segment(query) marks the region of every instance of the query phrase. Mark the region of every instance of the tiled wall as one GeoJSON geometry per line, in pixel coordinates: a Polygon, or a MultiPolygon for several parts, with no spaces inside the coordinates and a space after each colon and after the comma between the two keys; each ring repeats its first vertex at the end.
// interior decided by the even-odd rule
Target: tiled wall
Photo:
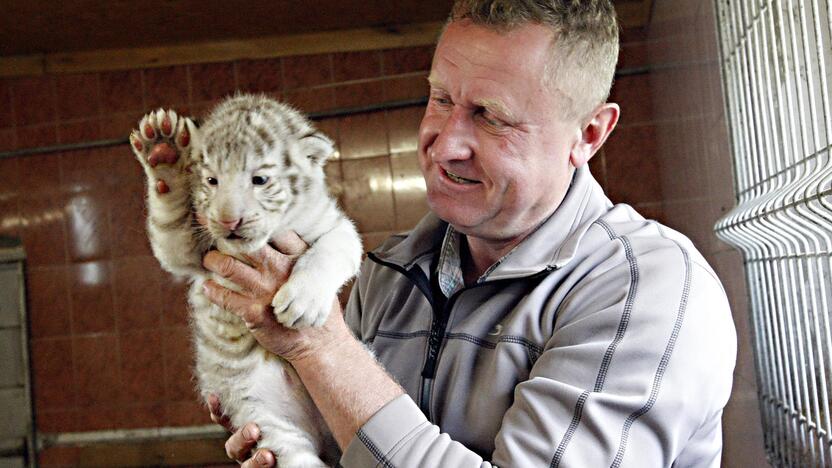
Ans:
{"type": "Polygon", "coordinates": [[[756,375],[753,363],[747,293],[741,255],[715,237],[713,227],[717,220],[734,206],[732,162],[723,104],[713,3],[699,0],[656,0],[648,38],[648,54],[651,67],[650,81],[656,125],[654,129],[654,149],[660,169],[659,177],[663,198],[662,204],[666,223],[690,236],[722,279],[731,303],[739,344],[732,397],[724,413],[724,442],[723,467],[766,466],[756,390],[756,375]]]}
{"type": "MultiPolygon", "coordinates": [[[[21,236],[29,256],[27,275],[32,326],[36,405],[39,431],[52,432],[205,424],[210,423],[194,392],[190,374],[192,355],[188,345],[183,285],[172,281],[151,256],[144,231],[143,175],[126,146],[0,160],[0,233],[21,236]]],[[[237,89],[271,93],[309,112],[420,97],[426,95],[426,71],[430,67],[431,47],[411,48],[76,75],[0,79],[0,151],[50,144],[125,137],[144,111],[163,105],[198,116],[222,96],[237,89]]],[[[411,227],[426,210],[423,185],[415,157],[417,130],[422,108],[407,108],[324,120],[318,125],[338,142],[341,157],[327,166],[329,178],[348,214],[355,219],[369,249],[391,233],[411,227]]],[[[620,127],[590,167],[614,201],[631,203],[647,216],[664,220],[662,169],[656,142],[660,124],[651,112],[650,75],[637,72],[617,79],[612,98],[624,109],[620,127]]],[[[647,33],[639,29],[623,32],[621,68],[631,72],[647,65],[647,33]]],[[[72,460],[72,450],[52,451],[47,462],[72,460]]]]}
{"type": "Polygon", "coordinates": [[[605,189],[610,199],[616,203],[628,203],[647,218],[664,221],[662,206],[663,193],[659,179],[660,167],[655,145],[656,122],[652,112],[652,95],[650,87],[650,76],[647,72],[647,54],[646,31],[642,29],[623,30],[621,38],[621,49],[617,75],[609,101],[620,104],[621,114],[619,124],[603,148],[601,153],[591,160],[591,166],[596,177],[605,189]]]}
{"type": "MultiPolygon", "coordinates": [[[[190,370],[193,359],[189,344],[183,285],[161,270],[149,251],[144,228],[143,174],[127,146],[0,159],[0,234],[22,237],[28,256],[27,274],[38,430],[51,432],[207,424],[211,423],[196,396],[190,370]]],[[[78,75],[0,79],[0,151],[110,138],[125,138],[145,110],[164,105],[199,116],[218,99],[236,89],[270,93],[308,112],[424,97],[432,47],[413,48],[78,75]]],[[[328,164],[328,174],[348,213],[356,220],[369,248],[391,232],[411,226],[427,210],[415,155],[420,108],[404,109],[323,120],[319,126],[339,143],[340,159],[328,164]]]]}

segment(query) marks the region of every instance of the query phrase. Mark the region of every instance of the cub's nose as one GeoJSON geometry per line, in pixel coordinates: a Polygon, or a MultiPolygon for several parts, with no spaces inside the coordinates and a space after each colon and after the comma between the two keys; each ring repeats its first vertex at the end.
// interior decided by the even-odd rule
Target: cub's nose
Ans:
{"type": "Polygon", "coordinates": [[[219,220],[219,222],[222,226],[231,231],[234,231],[239,226],[241,222],[241,218],[236,218],[238,219],[226,220],[219,220]]]}

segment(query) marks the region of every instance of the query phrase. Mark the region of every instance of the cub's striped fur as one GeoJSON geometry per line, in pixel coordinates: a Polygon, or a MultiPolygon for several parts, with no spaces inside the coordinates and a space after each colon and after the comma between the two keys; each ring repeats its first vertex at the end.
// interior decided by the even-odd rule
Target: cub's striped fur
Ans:
{"type": "Polygon", "coordinates": [[[290,229],[298,233],[311,247],[296,260],[291,276],[272,300],[278,321],[292,327],[316,326],[324,323],[338,289],[357,272],[361,255],[360,239],[352,223],[340,212],[325,185],[323,165],[334,152],[331,140],[315,130],[305,118],[289,107],[263,96],[239,95],[221,102],[198,129],[191,120],[162,109],[145,116],[131,136],[131,144],[148,177],[148,231],[154,254],[167,271],[193,280],[189,295],[196,352],[196,374],[202,396],[216,394],[235,427],[254,420],[263,432],[259,446],[274,450],[281,467],[326,467],[322,459],[333,463],[337,450],[320,416],[292,368],[287,363],[261,348],[239,318],[208,301],[202,292],[202,284],[209,275],[201,266],[202,255],[212,247],[236,256],[253,251],[290,229]],[[168,144],[174,151],[152,151],[157,145],[168,144]]]}

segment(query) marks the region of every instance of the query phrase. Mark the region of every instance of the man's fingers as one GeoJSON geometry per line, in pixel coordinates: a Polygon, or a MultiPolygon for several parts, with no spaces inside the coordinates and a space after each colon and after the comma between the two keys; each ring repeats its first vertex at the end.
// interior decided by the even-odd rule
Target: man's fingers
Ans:
{"type": "Polygon", "coordinates": [[[207,269],[214,272],[240,286],[243,290],[248,291],[256,295],[263,293],[263,285],[261,279],[261,273],[250,266],[230,256],[221,253],[217,251],[210,251],[203,257],[203,266],[207,269]]]}
{"type": "Polygon", "coordinates": [[[244,307],[249,302],[248,299],[236,292],[226,288],[218,284],[212,280],[207,280],[203,286],[203,290],[209,300],[218,305],[224,309],[235,311],[237,308],[244,307]]]}
{"type": "Polygon", "coordinates": [[[242,468],[262,468],[266,467],[270,468],[275,466],[275,458],[273,454],[269,451],[265,449],[260,449],[255,453],[253,457],[248,460],[241,465],[242,468]]]}
{"type": "Polygon", "coordinates": [[[293,231],[288,231],[283,233],[272,241],[276,248],[282,253],[290,256],[299,255],[305,251],[309,246],[303,239],[299,237],[297,233],[293,231]]]}
{"type": "Polygon", "coordinates": [[[293,264],[293,259],[278,251],[270,245],[267,244],[257,250],[243,255],[256,269],[258,269],[263,274],[271,275],[275,279],[281,282],[285,281],[291,271],[293,264]]]}
{"type": "Polygon", "coordinates": [[[207,280],[203,286],[203,291],[210,301],[231,312],[243,319],[246,323],[256,325],[263,321],[260,317],[266,308],[251,299],[241,294],[224,287],[211,280],[207,280]]]}
{"type": "Polygon", "coordinates": [[[260,437],[260,431],[258,426],[253,423],[248,423],[239,430],[233,433],[227,440],[225,444],[226,453],[228,457],[241,462],[249,457],[250,452],[256,445],[260,437]]]}

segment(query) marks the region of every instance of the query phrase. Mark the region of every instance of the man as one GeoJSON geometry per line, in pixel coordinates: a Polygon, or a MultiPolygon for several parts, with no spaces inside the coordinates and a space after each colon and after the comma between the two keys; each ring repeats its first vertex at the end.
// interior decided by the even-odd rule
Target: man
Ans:
{"type": "MultiPolygon", "coordinates": [[[[626,205],[612,206],[588,171],[586,163],[603,144],[618,121],[619,107],[606,102],[618,53],[616,17],[609,0],[459,0],[437,46],[430,76],[430,99],[419,132],[419,156],[431,212],[408,236],[395,236],[369,256],[354,288],[344,317],[335,309],[323,329],[287,330],[275,323],[267,304],[291,267],[290,258],[267,247],[258,254],[263,261],[252,269],[218,253],[207,254],[204,265],[244,286],[242,295],[208,283],[209,297],[241,316],[263,345],[293,364],[344,451],[342,466],[452,467],[461,466],[575,467],[720,466],[721,414],[729,396],[735,357],[735,335],[725,294],[711,269],[686,238],[652,221],[646,221],[626,205]],[[365,350],[363,342],[371,345],[379,362],[365,350]]],[[[258,428],[249,424],[231,436],[226,446],[230,456],[241,460],[255,444],[258,428]]],[[[261,450],[243,466],[271,466],[275,456],[261,450]]],[[[286,255],[303,251],[302,241],[287,239],[278,246],[286,255]]]]}

